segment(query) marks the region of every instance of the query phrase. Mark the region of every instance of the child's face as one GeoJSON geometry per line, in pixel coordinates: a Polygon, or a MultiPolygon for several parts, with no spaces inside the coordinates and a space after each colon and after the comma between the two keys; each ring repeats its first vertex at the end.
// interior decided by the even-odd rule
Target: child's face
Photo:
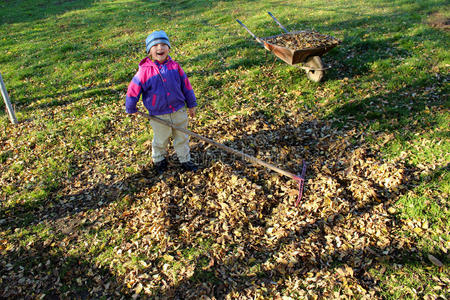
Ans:
{"type": "Polygon", "coordinates": [[[152,59],[162,63],[167,59],[169,53],[169,49],[170,49],[168,45],[163,43],[161,43],[154,45],[150,50],[150,54],[152,59]]]}

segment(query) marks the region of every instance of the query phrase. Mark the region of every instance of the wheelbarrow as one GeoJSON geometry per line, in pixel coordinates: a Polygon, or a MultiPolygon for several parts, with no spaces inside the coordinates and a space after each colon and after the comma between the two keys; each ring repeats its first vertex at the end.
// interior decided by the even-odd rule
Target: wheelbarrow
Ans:
{"type": "Polygon", "coordinates": [[[324,75],[324,71],[330,68],[330,66],[325,66],[322,61],[321,57],[326,53],[338,45],[340,41],[330,36],[336,42],[332,44],[327,44],[319,47],[299,49],[293,49],[274,44],[269,42],[279,37],[282,37],[288,35],[294,35],[305,32],[307,31],[295,31],[289,32],[269,11],[268,13],[285,33],[278,35],[263,38],[259,38],[248,29],[240,20],[236,19],[239,24],[246,29],[253,38],[276,56],[290,65],[302,64],[299,66],[295,66],[304,70],[308,78],[309,79],[315,82],[320,82],[324,75]]]}

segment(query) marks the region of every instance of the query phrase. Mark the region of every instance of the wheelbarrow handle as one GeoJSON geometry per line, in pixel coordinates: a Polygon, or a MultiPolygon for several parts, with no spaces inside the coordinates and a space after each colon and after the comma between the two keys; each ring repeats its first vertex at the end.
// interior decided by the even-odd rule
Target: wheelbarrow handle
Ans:
{"type": "Polygon", "coordinates": [[[268,12],[268,13],[274,20],[279,26],[281,28],[286,32],[284,33],[288,33],[288,30],[274,17],[271,12],[268,12]]]}
{"type": "Polygon", "coordinates": [[[250,35],[254,38],[255,38],[256,41],[261,44],[264,44],[263,41],[250,31],[239,19],[236,19],[236,20],[241,26],[245,28],[250,35]]]}

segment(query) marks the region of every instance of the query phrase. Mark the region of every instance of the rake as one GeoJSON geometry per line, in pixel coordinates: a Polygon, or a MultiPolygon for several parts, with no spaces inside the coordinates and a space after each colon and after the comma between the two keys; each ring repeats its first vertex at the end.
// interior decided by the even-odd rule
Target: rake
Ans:
{"type": "Polygon", "coordinates": [[[254,164],[262,166],[276,172],[280,174],[288,177],[298,182],[299,186],[299,191],[297,199],[295,203],[296,208],[300,202],[302,198],[306,172],[306,164],[303,160],[302,165],[302,171],[301,175],[296,175],[293,173],[286,171],[266,162],[263,161],[257,158],[234,149],[210,139],[188,130],[184,128],[178,127],[168,121],[159,118],[155,116],[149,116],[148,114],[138,111],[137,113],[147,119],[152,120],[167,126],[196,138],[232,154],[236,155],[254,164]]]}

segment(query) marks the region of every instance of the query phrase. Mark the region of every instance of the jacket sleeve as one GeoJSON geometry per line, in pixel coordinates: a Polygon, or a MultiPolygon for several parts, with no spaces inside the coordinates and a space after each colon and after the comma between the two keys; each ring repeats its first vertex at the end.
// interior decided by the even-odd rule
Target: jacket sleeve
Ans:
{"type": "Polygon", "coordinates": [[[142,93],[142,85],[140,79],[140,72],[138,71],[129,84],[126,96],[126,100],[125,105],[127,114],[128,113],[134,113],[138,111],[136,107],[138,101],[142,93]]]}
{"type": "Polygon", "coordinates": [[[182,69],[180,65],[178,65],[178,71],[180,76],[181,82],[181,89],[186,99],[186,103],[188,108],[191,108],[197,106],[196,96],[195,95],[192,87],[188,78],[183,69],[182,69]]]}

